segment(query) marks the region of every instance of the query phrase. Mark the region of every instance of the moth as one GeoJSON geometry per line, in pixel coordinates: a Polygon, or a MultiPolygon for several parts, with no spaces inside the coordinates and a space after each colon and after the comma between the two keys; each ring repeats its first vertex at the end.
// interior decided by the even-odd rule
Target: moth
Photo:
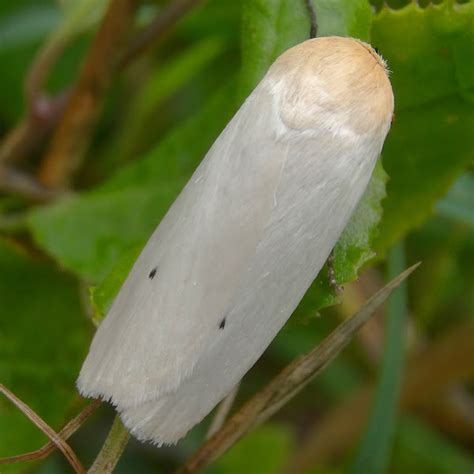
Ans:
{"type": "Polygon", "coordinates": [[[390,127],[394,100],[385,62],[370,45],[356,39],[337,37],[326,37],[306,41],[286,51],[278,58],[217,139],[146,245],[96,333],[77,382],[81,395],[111,401],[132,434],[141,440],[149,440],[158,445],[175,443],[210,412],[232,389],[257,360],[288,319],[324,264],[363,194],[390,127]]]}

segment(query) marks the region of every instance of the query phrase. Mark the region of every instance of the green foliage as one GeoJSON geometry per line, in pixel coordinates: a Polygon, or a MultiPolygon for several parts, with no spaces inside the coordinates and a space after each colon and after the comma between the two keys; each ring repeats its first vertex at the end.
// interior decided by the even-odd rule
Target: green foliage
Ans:
{"type": "Polygon", "coordinates": [[[162,142],[143,159],[124,168],[107,182],[88,193],[65,200],[51,206],[37,209],[31,214],[30,225],[36,241],[65,267],[93,282],[100,280],[109,272],[120,255],[132,246],[142,243],[157,225],[212,142],[221,130],[225,122],[234,110],[234,105],[227,99],[231,88],[227,86],[214,97],[202,111],[169,134],[162,142]],[[81,240],[75,238],[80,228],[81,240]]]}
{"type": "Polygon", "coordinates": [[[372,40],[387,60],[392,73],[391,78],[395,94],[396,110],[395,122],[384,147],[383,162],[390,179],[384,204],[384,216],[377,248],[383,251],[414,227],[420,226],[430,214],[437,199],[444,195],[454,180],[472,160],[472,149],[464,145],[470,141],[474,127],[473,99],[474,87],[474,70],[471,59],[474,52],[474,4],[456,5],[450,0],[440,5],[421,9],[414,2],[400,10],[383,9],[374,21],[372,29],[372,40]]]}
{"type": "Polygon", "coordinates": [[[439,201],[436,206],[436,210],[439,215],[445,216],[453,220],[462,222],[474,229],[474,177],[468,173],[460,177],[454,184],[445,198],[439,201]]]}
{"type": "Polygon", "coordinates": [[[94,321],[97,325],[105,315],[110,306],[137,258],[142,250],[143,245],[136,245],[121,255],[111,271],[109,273],[97,287],[91,287],[90,291],[90,295],[94,312],[94,321]]]}
{"type": "MultiPolygon", "coordinates": [[[[387,311],[387,324],[380,378],[375,394],[367,428],[362,439],[353,464],[350,470],[351,474],[378,474],[387,472],[396,428],[396,422],[402,383],[405,348],[405,338],[408,308],[407,303],[407,291],[406,284],[402,284],[389,299],[387,311]]],[[[400,243],[391,250],[388,259],[388,280],[392,279],[406,268],[406,263],[404,245],[400,243]]]]}
{"type": "MultiPolygon", "coordinates": [[[[77,284],[69,277],[59,272],[46,263],[28,256],[20,249],[2,240],[0,244],[0,344],[0,381],[31,407],[53,427],[58,430],[70,415],[72,404],[78,398],[74,382],[85,353],[86,343],[90,336],[77,293],[77,284]]],[[[15,406],[0,395],[0,457],[17,454],[39,448],[47,439],[15,406]]]]}
{"type": "MultiPolygon", "coordinates": [[[[277,56],[287,49],[307,39],[309,35],[310,25],[308,14],[304,1],[280,0],[245,0],[243,14],[241,88],[244,98],[251,91],[263,76],[277,56]]],[[[313,2],[317,10],[318,24],[318,36],[351,36],[367,40],[373,14],[366,0],[314,0],[313,2]]]]}
{"type": "Polygon", "coordinates": [[[197,75],[208,67],[224,49],[224,44],[219,37],[211,37],[200,41],[191,46],[182,53],[171,59],[168,63],[158,65],[156,70],[150,72],[150,76],[132,99],[128,109],[126,119],[121,125],[118,142],[114,143],[113,152],[117,154],[122,162],[133,157],[135,152],[140,152],[146,145],[146,135],[142,132],[147,129],[154,116],[166,100],[174,95],[184,86],[192,81],[197,75]]]}
{"type": "Polygon", "coordinates": [[[286,427],[273,424],[268,424],[251,433],[240,441],[227,453],[216,462],[215,466],[217,473],[234,474],[239,474],[252,471],[255,467],[255,460],[258,459],[258,464],[259,474],[273,474],[280,471],[284,466],[292,447],[291,433],[286,427]]]}
{"type": "Polygon", "coordinates": [[[400,421],[400,428],[397,435],[393,457],[393,472],[411,472],[437,474],[469,473],[474,471],[474,457],[463,449],[457,446],[444,435],[435,431],[419,419],[411,416],[403,416],[400,421]]]}

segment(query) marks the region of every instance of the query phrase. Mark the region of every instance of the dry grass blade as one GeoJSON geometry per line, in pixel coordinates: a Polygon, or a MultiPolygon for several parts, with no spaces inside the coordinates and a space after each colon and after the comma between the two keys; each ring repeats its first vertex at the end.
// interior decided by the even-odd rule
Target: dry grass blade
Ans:
{"type": "MultiPolygon", "coordinates": [[[[57,434],[64,440],[66,440],[75,433],[90,416],[101,404],[101,400],[95,400],[85,407],[79,414],[66,424],[66,426],[57,434]]],[[[51,441],[37,450],[22,454],[4,458],[0,458],[0,464],[10,464],[25,461],[38,460],[46,457],[55,450],[57,446],[54,442],[51,441]]]]}
{"type": "Polygon", "coordinates": [[[368,300],[358,312],[335,329],[323,342],[307,355],[295,360],[287,367],[261,391],[246,403],[235,415],[230,418],[223,428],[203,444],[200,448],[176,474],[191,474],[208,465],[226,451],[250,430],[263,422],[276,412],[300,391],[324,369],[342,350],[349,342],[355,333],[374,313],[377,309],[402,282],[418,267],[419,263],[403,272],[368,300]]]}
{"type": "Polygon", "coordinates": [[[210,438],[217,432],[222,428],[228,415],[231,410],[237,395],[239,389],[240,381],[219,405],[206,435],[206,439],[210,438]]]}
{"type": "Polygon", "coordinates": [[[53,442],[64,455],[71,465],[76,473],[85,474],[86,472],[79,460],[70,446],[43,420],[23,402],[19,399],[1,383],[0,385],[0,392],[4,394],[13,404],[23,412],[28,419],[38,427],[41,431],[47,435],[49,439],[53,442]]]}

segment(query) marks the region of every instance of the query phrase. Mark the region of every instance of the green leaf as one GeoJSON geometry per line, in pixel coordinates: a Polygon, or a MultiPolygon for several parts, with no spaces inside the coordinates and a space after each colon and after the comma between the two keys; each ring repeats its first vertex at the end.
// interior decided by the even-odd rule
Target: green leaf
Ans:
{"type": "Polygon", "coordinates": [[[357,272],[361,267],[375,256],[375,252],[372,249],[373,243],[378,234],[378,228],[382,215],[382,202],[386,195],[386,184],[388,177],[384,170],[380,161],[378,161],[367,189],[360,202],[349,223],[338,242],[334,252],[334,269],[339,282],[344,283],[354,280],[357,276],[357,272]]]}
{"type": "Polygon", "coordinates": [[[105,192],[98,191],[83,196],[65,199],[55,205],[34,211],[30,214],[29,221],[35,238],[47,251],[51,251],[63,266],[74,271],[85,279],[94,282],[106,275],[120,255],[131,247],[141,243],[146,235],[150,234],[165,213],[182,186],[182,181],[171,181],[160,183],[156,188],[148,186],[142,188],[129,186],[121,191],[112,190],[105,192]]]}
{"type": "MultiPolygon", "coordinates": [[[[245,0],[243,7],[242,33],[242,58],[241,85],[242,97],[247,96],[260,80],[273,62],[283,51],[309,38],[310,25],[308,12],[304,0],[245,0]]],[[[368,39],[373,14],[369,4],[366,0],[314,0],[318,18],[318,36],[328,36],[333,35],[357,37],[361,39],[368,39]]]]}
{"type": "Polygon", "coordinates": [[[371,24],[373,20],[373,12],[369,2],[365,0],[313,0],[317,12],[318,20],[318,36],[330,36],[334,35],[355,37],[369,42],[371,24]]]}
{"type": "Polygon", "coordinates": [[[405,416],[401,418],[397,435],[392,464],[393,472],[407,473],[434,474],[472,473],[474,469],[474,457],[440,433],[436,432],[425,423],[414,417],[405,416]]]}
{"type": "MultiPolygon", "coordinates": [[[[373,249],[374,243],[378,235],[378,228],[382,215],[382,201],[385,197],[385,185],[388,178],[379,159],[367,188],[349,223],[340,238],[334,249],[333,267],[338,284],[344,284],[356,279],[359,271],[376,255],[373,249]]],[[[327,267],[325,266],[307,292],[296,311],[297,317],[305,318],[317,315],[317,311],[338,303],[340,298],[329,285],[327,274],[327,267]]]]}
{"type": "Polygon", "coordinates": [[[61,17],[57,7],[50,5],[36,4],[28,5],[9,14],[4,13],[0,19],[0,53],[16,48],[28,45],[42,39],[59,24],[61,17]]]}
{"type": "Polygon", "coordinates": [[[384,8],[374,21],[372,31],[372,40],[387,60],[392,73],[391,79],[394,90],[396,106],[396,118],[385,145],[383,153],[385,169],[390,177],[387,189],[387,198],[384,202],[384,217],[377,246],[380,251],[384,251],[411,229],[423,223],[430,214],[436,201],[445,194],[455,179],[472,160],[472,149],[465,144],[470,142],[474,125],[474,114],[472,105],[474,96],[474,69],[472,65],[474,38],[474,4],[456,5],[451,1],[446,1],[441,5],[431,5],[424,10],[413,3],[398,11],[384,8]]]}
{"type": "Polygon", "coordinates": [[[436,205],[436,210],[439,215],[447,217],[455,221],[462,222],[474,229],[474,177],[470,174],[464,174],[456,181],[445,198],[439,201],[436,205]]]}
{"type": "Polygon", "coordinates": [[[282,426],[274,424],[268,424],[251,433],[236,444],[231,450],[221,457],[215,463],[215,467],[216,473],[234,474],[238,474],[255,471],[255,467],[258,466],[258,474],[272,474],[280,471],[283,467],[291,451],[292,445],[292,439],[290,430],[282,426]]]}
{"type": "MultiPolygon", "coordinates": [[[[58,430],[71,414],[72,403],[79,398],[75,389],[75,382],[87,345],[89,334],[87,320],[83,315],[77,289],[77,283],[68,276],[24,254],[21,250],[4,241],[0,241],[0,349],[0,380],[54,428],[58,430]]],[[[38,448],[48,440],[20,411],[0,395],[0,457],[18,454],[38,448]]],[[[1,472],[7,472],[4,465],[1,472]]]]}
{"type": "MultiPolygon", "coordinates": [[[[401,389],[404,361],[404,350],[407,315],[407,295],[406,284],[402,284],[393,294],[388,301],[385,346],[382,362],[380,379],[376,391],[366,431],[362,439],[350,472],[354,474],[382,474],[387,472],[393,443],[401,389]]],[[[388,262],[388,278],[390,279],[399,274],[405,267],[404,245],[400,244],[390,252],[388,262]]]]}
{"type": "Polygon", "coordinates": [[[198,73],[202,72],[224,49],[224,44],[219,37],[208,37],[198,42],[164,64],[159,63],[155,70],[151,71],[150,75],[141,87],[137,90],[122,126],[118,134],[118,138],[114,143],[113,152],[119,155],[119,159],[124,161],[132,157],[137,150],[143,150],[146,139],[145,131],[149,131],[148,124],[152,122],[154,116],[167,98],[171,97],[186,84],[192,81],[198,73]]]}
{"type": "Polygon", "coordinates": [[[143,248],[142,243],[133,247],[121,255],[117,262],[109,273],[103,280],[99,286],[90,288],[90,295],[94,313],[94,321],[96,324],[104,317],[111,305],[116,295],[124,282],[134,263],[143,248]]]}

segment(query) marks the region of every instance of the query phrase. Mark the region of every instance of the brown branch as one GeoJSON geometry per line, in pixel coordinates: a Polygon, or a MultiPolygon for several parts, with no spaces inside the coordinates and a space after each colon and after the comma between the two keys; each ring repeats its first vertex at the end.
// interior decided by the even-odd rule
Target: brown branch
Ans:
{"type": "Polygon", "coordinates": [[[54,188],[62,188],[66,187],[71,174],[77,166],[89,142],[93,126],[99,113],[104,93],[113,79],[119,53],[134,21],[134,15],[138,2],[137,0],[110,0],[108,8],[83,64],[78,81],[72,92],[63,115],[53,136],[52,142],[40,169],[39,174],[39,180],[43,185],[54,188]]]}
{"type": "Polygon", "coordinates": [[[139,33],[135,40],[129,45],[119,60],[119,69],[124,68],[138,56],[142,54],[147,49],[165,36],[168,32],[176,23],[179,20],[189,12],[205,0],[178,0],[173,2],[156,17],[143,31],[139,33]]]}
{"type": "Polygon", "coordinates": [[[63,34],[54,34],[41,48],[36,55],[25,78],[24,87],[27,107],[26,115],[4,139],[0,147],[0,162],[11,162],[23,158],[32,150],[37,147],[57,122],[64,108],[68,95],[66,91],[51,99],[45,96],[43,92],[44,85],[51,69],[63,51],[67,41],[63,34]]]}
{"type": "MultiPolygon", "coordinates": [[[[94,400],[81,411],[77,416],[67,423],[64,427],[58,434],[63,440],[66,440],[75,433],[101,404],[101,400],[94,400]]],[[[54,442],[50,441],[37,450],[19,455],[12,456],[4,458],[0,458],[0,464],[10,464],[25,461],[38,460],[43,459],[53,452],[57,447],[54,442]]]]}
{"type": "Polygon", "coordinates": [[[18,408],[22,411],[24,415],[44,433],[58,448],[64,455],[73,468],[76,473],[83,474],[87,473],[72,449],[53,429],[30,408],[10,391],[2,384],[0,384],[0,393],[2,393],[18,408]]]}
{"type": "Polygon", "coordinates": [[[48,98],[43,95],[38,95],[34,100],[30,98],[30,103],[26,115],[4,138],[0,146],[0,163],[9,163],[23,159],[26,157],[42,143],[48,134],[56,125],[63,112],[69,96],[69,91],[65,90],[53,98],[48,98]]]}
{"type": "Polygon", "coordinates": [[[409,268],[389,283],[371,298],[367,302],[353,317],[343,322],[319,345],[308,354],[294,361],[288,366],[262,390],[245,404],[235,415],[230,418],[223,428],[202,445],[199,449],[176,474],[191,474],[208,465],[225,452],[243,436],[249,431],[270,417],[299,392],[322,371],[342,350],[350,341],[355,333],[363,324],[369,320],[376,310],[400,284],[404,280],[417,268],[418,264],[409,268]]]}

